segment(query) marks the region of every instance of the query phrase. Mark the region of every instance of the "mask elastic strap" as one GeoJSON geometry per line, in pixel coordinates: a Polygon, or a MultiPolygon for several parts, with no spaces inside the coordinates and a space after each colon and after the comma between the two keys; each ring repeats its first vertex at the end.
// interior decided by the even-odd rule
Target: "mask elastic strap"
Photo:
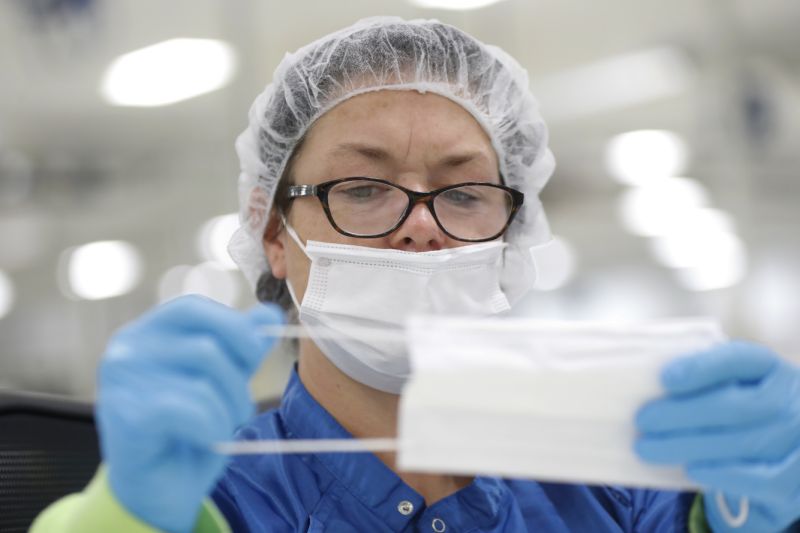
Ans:
{"type": "Polygon", "coordinates": [[[286,285],[292,301],[294,305],[298,312],[300,312],[300,303],[299,303],[294,290],[291,284],[287,278],[285,281],[286,285]]]}
{"type": "Polygon", "coordinates": [[[311,259],[306,250],[305,246],[293,227],[288,223],[288,221],[282,213],[280,217],[281,222],[289,235],[292,239],[309,259],[311,259]]]}
{"type": "MultiPolygon", "coordinates": [[[[311,259],[306,250],[305,246],[292,226],[288,222],[283,214],[281,214],[280,218],[283,225],[290,237],[297,245],[304,254],[311,259]]],[[[292,301],[298,312],[300,312],[301,305],[292,286],[287,277],[285,282],[292,301]]]]}

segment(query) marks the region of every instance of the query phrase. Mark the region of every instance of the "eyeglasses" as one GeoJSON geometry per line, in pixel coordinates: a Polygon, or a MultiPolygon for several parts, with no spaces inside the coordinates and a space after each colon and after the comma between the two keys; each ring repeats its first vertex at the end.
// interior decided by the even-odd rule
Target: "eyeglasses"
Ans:
{"type": "Polygon", "coordinates": [[[523,203],[524,194],[514,189],[501,185],[478,182],[459,183],[427,192],[416,192],[381,179],[366,177],[349,177],[329,181],[314,185],[293,185],[288,188],[287,198],[292,200],[302,197],[315,196],[319,199],[330,223],[340,233],[347,236],[363,238],[376,238],[385,236],[396,230],[408,217],[417,203],[424,203],[443,232],[453,239],[469,242],[481,242],[495,239],[504,233],[523,203]]]}

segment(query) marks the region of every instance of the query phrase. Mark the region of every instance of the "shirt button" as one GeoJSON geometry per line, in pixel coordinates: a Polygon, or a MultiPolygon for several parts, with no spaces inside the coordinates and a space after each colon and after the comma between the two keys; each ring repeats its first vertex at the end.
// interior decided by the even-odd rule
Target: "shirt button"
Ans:
{"type": "Polygon", "coordinates": [[[434,532],[439,533],[443,533],[446,529],[446,525],[444,521],[442,519],[438,518],[434,518],[432,522],[431,526],[434,532]]]}
{"type": "Polygon", "coordinates": [[[399,503],[397,509],[401,514],[405,516],[409,515],[413,512],[414,508],[413,504],[409,501],[405,500],[399,503]]]}

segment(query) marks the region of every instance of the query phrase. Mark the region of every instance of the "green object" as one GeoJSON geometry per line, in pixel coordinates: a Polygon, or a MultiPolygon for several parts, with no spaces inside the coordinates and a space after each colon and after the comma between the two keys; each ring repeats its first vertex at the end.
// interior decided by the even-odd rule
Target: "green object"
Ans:
{"type": "MultiPolygon", "coordinates": [[[[39,515],[30,528],[29,533],[107,533],[111,531],[118,533],[154,533],[159,531],[128,512],[116,499],[109,486],[105,467],[101,466],[90,483],[83,492],[66,496],[50,505],[39,515]]],[[[214,504],[209,500],[205,500],[193,529],[193,533],[231,533],[229,526],[214,504]]]]}
{"type": "Polygon", "coordinates": [[[698,494],[690,510],[688,522],[689,520],[688,528],[690,533],[712,533],[705,516],[705,512],[703,496],[702,494],[698,494]]]}

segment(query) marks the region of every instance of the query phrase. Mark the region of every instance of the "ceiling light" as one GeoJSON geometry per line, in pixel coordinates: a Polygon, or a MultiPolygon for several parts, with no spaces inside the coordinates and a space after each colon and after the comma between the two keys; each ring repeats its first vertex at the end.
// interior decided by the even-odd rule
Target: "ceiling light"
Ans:
{"type": "Polygon", "coordinates": [[[217,262],[206,262],[196,266],[178,265],[171,268],[162,274],[158,284],[158,298],[161,303],[186,294],[199,294],[230,306],[235,305],[239,298],[241,290],[240,276],[235,272],[222,267],[217,262]]]}
{"type": "Polygon", "coordinates": [[[101,91],[107,101],[115,105],[145,107],[167,105],[219,89],[228,83],[234,71],[235,55],[229,44],[218,40],[178,38],[165,41],[125,54],[114,60],[105,73],[101,91]]]}
{"type": "Polygon", "coordinates": [[[235,272],[222,268],[215,263],[209,262],[195,266],[187,272],[183,282],[182,294],[199,294],[207,297],[229,306],[235,305],[239,298],[240,288],[239,275],[235,272]]]}
{"type": "Polygon", "coordinates": [[[650,241],[651,250],[657,259],[665,266],[678,269],[685,268],[716,268],[717,265],[744,264],[745,248],[741,240],[737,235],[727,232],[697,232],[656,238],[650,241]]]}
{"type": "Polygon", "coordinates": [[[621,183],[629,185],[641,185],[657,179],[679,175],[685,170],[688,157],[688,152],[686,144],[677,134],[664,130],[640,130],[620,134],[611,139],[606,148],[606,166],[609,173],[621,183]]]}
{"type": "MultiPolygon", "coordinates": [[[[684,227],[692,221],[705,217],[710,218],[716,216],[707,212],[698,215],[697,210],[702,209],[708,202],[708,194],[705,188],[698,182],[689,178],[672,177],[653,181],[649,185],[625,190],[621,196],[617,207],[618,215],[624,227],[633,234],[644,236],[660,236],[672,233],[676,227],[684,227]]],[[[719,225],[724,223],[718,220],[719,225]]],[[[711,224],[710,220],[705,223],[711,224]]]]}
{"type": "Polygon", "coordinates": [[[232,235],[240,226],[238,214],[229,214],[212,218],[203,225],[197,235],[197,245],[200,255],[207,261],[211,261],[224,268],[235,270],[237,266],[229,255],[227,248],[229,242],[232,235]]]}
{"type": "Polygon", "coordinates": [[[673,218],[668,227],[660,234],[665,235],[697,234],[724,233],[735,233],[736,227],[732,217],[726,212],[719,209],[707,207],[698,207],[673,218]]]}
{"type": "Polygon", "coordinates": [[[142,262],[140,254],[132,244],[122,241],[98,241],[68,250],[62,256],[68,292],[67,296],[90,300],[96,300],[114,297],[130,292],[139,282],[142,272],[142,262]]]}
{"type": "Polygon", "coordinates": [[[0,270],[0,320],[9,313],[13,305],[15,298],[15,293],[14,286],[11,280],[4,272],[0,270]]]}
{"type": "Polygon", "coordinates": [[[456,10],[469,10],[481,8],[497,3],[502,0],[411,0],[411,3],[420,7],[433,9],[456,10]]]}
{"type": "Polygon", "coordinates": [[[706,291],[722,289],[734,286],[741,282],[744,278],[746,273],[746,265],[744,260],[736,260],[729,263],[717,263],[713,265],[686,269],[676,270],[675,274],[679,282],[686,288],[693,291],[706,291]]]}

